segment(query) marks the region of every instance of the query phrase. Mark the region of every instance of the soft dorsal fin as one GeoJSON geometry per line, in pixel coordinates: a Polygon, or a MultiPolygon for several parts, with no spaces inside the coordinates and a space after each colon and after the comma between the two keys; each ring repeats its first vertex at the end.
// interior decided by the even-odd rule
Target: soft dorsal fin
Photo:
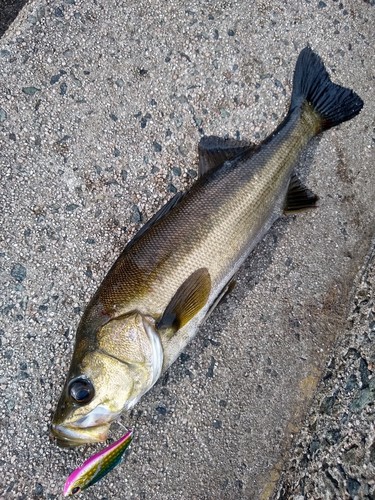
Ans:
{"type": "Polygon", "coordinates": [[[163,217],[174,207],[177,205],[184,195],[185,194],[181,192],[177,192],[173,198],[172,198],[155,213],[139,230],[135,235],[131,241],[127,244],[126,249],[128,249],[136,243],[143,235],[151,227],[163,217]]]}
{"type": "Polygon", "coordinates": [[[178,330],[191,320],[204,306],[208,299],[211,289],[211,279],[207,268],[200,268],[191,274],[179,288],[166,308],[160,320],[155,323],[158,330],[167,330],[168,335],[172,335],[178,330]]]}
{"type": "Polygon", "coordinates": [[[317,207],[316,202],[318,201],[319,197],[309,189],[301,183],[301,182],[295,174],[292,175],[289,185],[284,208],[284,213],[292,213],[298,211],[317,207]]]}
{"type": "Polygon", "coordinates": [[[223,164],[226,160],[232,160],[242,154],[250,151],[256,147],[256,146],[246,141],[227,138],[227,139],[216,136],[203,136],[198,144],[199,162],[198,173],[200,177],[208,172],[217,168],[223,164]]]}

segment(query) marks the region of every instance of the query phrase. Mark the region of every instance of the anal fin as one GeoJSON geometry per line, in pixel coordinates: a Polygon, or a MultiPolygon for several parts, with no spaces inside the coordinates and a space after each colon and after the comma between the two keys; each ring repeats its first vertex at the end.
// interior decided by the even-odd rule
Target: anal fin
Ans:
{"type": "Polygon", "coordinates": [[[284,213],[291,213],[312,208],[316,208],[319,197],[309,189],[301,183],[301,182],[295,174],[292,174],[291,179],[289,185],[284,208],[284,213]]]}

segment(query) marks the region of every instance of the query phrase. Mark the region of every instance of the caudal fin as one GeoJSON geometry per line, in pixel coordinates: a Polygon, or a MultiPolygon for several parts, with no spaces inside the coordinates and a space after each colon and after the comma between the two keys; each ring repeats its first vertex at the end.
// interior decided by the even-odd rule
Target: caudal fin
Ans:
{"type": "Polygon", "coordinates": [[[328,74],[320,57],[307,46],[301,51],[296,64],[293,81],[293,88],[290,111],[301,106],[306,100],[321,118],[321,130],[325,130],[329,128],[351,119],[359,113],[363,106],[363,100],[352,90],[333,83],[328,74]]]}

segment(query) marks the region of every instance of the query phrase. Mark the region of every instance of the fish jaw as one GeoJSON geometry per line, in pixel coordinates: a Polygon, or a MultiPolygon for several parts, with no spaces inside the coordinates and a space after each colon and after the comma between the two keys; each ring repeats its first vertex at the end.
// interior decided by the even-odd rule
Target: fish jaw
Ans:
{"type": "Polygon", "coordinates": [[[112,414],[104,407],[99,405],[86,415],[73,422],[63,423],[52,423],[51,430],[51,436],[56,439],[59,446],[64,447],[73,447],[81,445],[105,441],[107,439],[111,423],[118,417],[119,413],[112,414]]]}
{"type": "Polygon", "coordinates": [[[51,437],[56,440],[59,447],[73,447],[105,441],[108,436],[110,425],[96,426],[92,428],[86,428],[86,429],[75,427],[59,424],[52,424],[51,429],[51,437]]]}
{"type": "Polygon", "coordinates": [[[73,422],[61,423],[53,422],[51,428],[51,436],[56,439],[59,446],[66,447],[78,446],[91,443],[99,443],[107,439],[110,427],[113,421],[118,417],[119,413],[114,414],[110,414],[106,408],[99,405],[86,415],[73,422]]]}

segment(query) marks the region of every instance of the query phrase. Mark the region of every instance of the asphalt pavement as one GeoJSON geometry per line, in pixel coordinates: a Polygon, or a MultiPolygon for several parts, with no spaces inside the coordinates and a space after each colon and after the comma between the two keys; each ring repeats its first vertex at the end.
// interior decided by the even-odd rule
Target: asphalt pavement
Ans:
{"type": "MultiPolygon", "coordinates": [[[[319,209],[279,219],[239,272],[235,289],[216,310],[180,358],[122,422],[135,428],[135,437],[124,463],[80,497],[94,499],[160,499],[375,498],[374,398],[374,198],[374,2],[302,1],[162,1],[30,0],[0,39],[0,164],[2,221],[0,235],[0,432],[2,447],[0,462],[0,499],[60,498],[66,476],[101,446],[64,450],[49,439],[49,424],[69,366],[77,324],[86,304],[122,248],[144,222],[177,191],[187,189],[197,176],[197,144],[202,134],[246,138],[259,144],[278,125],[288,109],[294,65],[300,50],[308,44],[321,55],[334,82],[353,88],[365,102],[361,115],[314,140],[296,167],[304,183],[320,196],[319,209]]],[[[124,430],[114,423],[111,439],[120,437],[124,430]]]]}

